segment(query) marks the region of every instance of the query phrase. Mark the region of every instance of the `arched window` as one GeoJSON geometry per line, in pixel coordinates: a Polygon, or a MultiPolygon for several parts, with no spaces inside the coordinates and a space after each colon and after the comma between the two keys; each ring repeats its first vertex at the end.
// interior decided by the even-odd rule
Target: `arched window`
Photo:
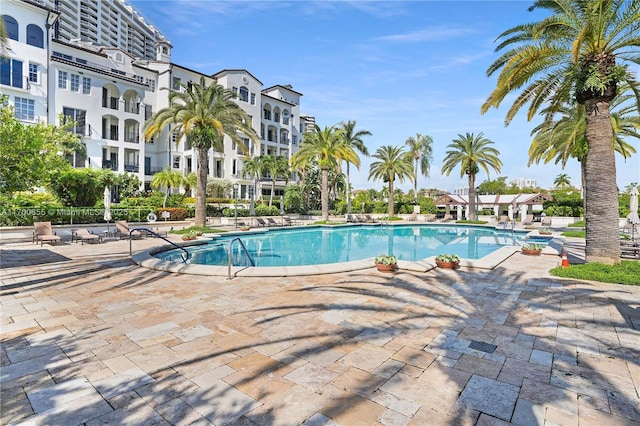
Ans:
{"type": "Polygon", "coordinates": [[[245,101],[243,102],[248,102],[249,92],[247,88],[243,86],[239,88],[239,96],[240,100],[245,101]]]}
{"type": "Polygon", "coordinates": [[[7,15],[3,15],[4,24],[8,39],[18,40],[18,24],[16,20],[12,17],[7,15]]]}
{"type": "Polygon", "coordinates": [[[34,24],[29,24],[27,27],[27,44],[40,48],[44,48],[44,33],[42,29],[38,26],[34,24]]]}

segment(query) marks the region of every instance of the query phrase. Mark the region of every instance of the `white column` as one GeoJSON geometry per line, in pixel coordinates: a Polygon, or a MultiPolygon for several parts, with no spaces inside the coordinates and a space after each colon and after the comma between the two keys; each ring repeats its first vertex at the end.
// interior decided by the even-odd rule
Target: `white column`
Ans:
{"type": "Polygon", "coordinates": [[[513,213],[514,213],[513,209],[513,205],[511,203],[508,207],[508,216],[509,220],[513,220],[513,213]]]}
{"type": "Polygon", "coordinates": [[[526,218],[528,211],[528,205],[525,204],[520,206],[520,213],[521,221],[524,221],[526,218]]]}
{"type": "Polygon", "coordinates": [[[462,220],[463,216],[462,210],[463,208],[464,207],[460,204],[458,204],[457,207],[457,220],[462,220]]]}

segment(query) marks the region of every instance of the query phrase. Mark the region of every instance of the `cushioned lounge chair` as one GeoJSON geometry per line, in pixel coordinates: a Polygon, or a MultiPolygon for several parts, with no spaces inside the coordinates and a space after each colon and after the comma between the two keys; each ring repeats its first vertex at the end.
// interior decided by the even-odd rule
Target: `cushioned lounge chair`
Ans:
{"type": "Polygon", "coordinates": [[[435,222],[436,220],[436,215],[434,214],[429,214],[425,215],[425,221],[428,222],[435,222]]]}
{"type": "Polygon", "coordinates": [[[377,220],[372,217],[371,215],[367,214],[363,216],[364,217],[368,223],[377,223],[377,220]]]}
{"type": "Polygon", "coordinates": [[[126,221],[115,221],[116,231],[116,235],[121,239],[132,237],[130,238],[134,239],[138,239],[142,237],[142,234],[138,231],[134,231],[130,233],[130,229],[126,221]]]}
{"type": "Polygon", "coordinates": [[[454,220],[452,215],[450,214],[445,214],[443,218],[442,217],[442,222],[447,222],[452,221],[454,220]]]}
{"type": "Polygon", "coordinates": [[[273,218],[270,217],[266,219],[268,224],[266,225],[275,227],[282,226],[276,222],[273,218]]]}
{"type": "Polygon", "coordinates": [[[32,242],[41,242],[41,246],[45,243],[43,242],[57,243],[61,241],[61,237],[57,235],[53,232],[51,222],[34,222],[34,231],[33,235],[32,242]]]}
{"type": "Polygon", "coordinates": [[[543,217],[541,222],[541,226],[546,227],[547,227],[551,226],[552,222],[550,217],[543,217]]]}
{"type": "Polygon", "coordinates": [[[93,243],[96,243],[101,242],[102,238],[99,235],[93,234],[88,230],[85,228],[80,228],[82,229],[77,229],[74,233],[74,235],[76,242],[81,241],[82,245],[83,245],[85,241],[93,243]]]}
{"type": "Polygon", "coordinates": [[[260,218],[256,218],[256,222],[258,223],[258,226],[263,227],[267,227],[268,225],[266,221],[264,219],[260,218]]]}
{"type": "Polygon", "coordinates": [[[524,225],[524,226],[533,224],[533,222],[534,218],[532,214],[528,214],[530,215],[526,215],[525,219],[522,221],[522,225],[524,225]]]}

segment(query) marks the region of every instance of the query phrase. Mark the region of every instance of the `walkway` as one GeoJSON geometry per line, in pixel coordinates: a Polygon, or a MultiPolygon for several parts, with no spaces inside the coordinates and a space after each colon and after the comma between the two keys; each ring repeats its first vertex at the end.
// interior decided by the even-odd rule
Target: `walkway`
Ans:
{"type": "MultiPolygon", "coordinates": [[[[619,425],[640,424],[640,287],[559,280],[546,272],[560,262],[557,256],[528,257],[517,253],[492,271],[459,270],[418,273],[404,271],[391,275],[370,270],[321,276],[280,278],[235,278],[187,276],[140,269],[129,260],[127,240],[94,245],[35,246],[30,243],[2,244],[0,278],[1,424],[107,424],[366,425],[415,425],[596,424],[619,425]]],[[[155,239],[134,242],[137,251],[157,243],[155,239]]]]}

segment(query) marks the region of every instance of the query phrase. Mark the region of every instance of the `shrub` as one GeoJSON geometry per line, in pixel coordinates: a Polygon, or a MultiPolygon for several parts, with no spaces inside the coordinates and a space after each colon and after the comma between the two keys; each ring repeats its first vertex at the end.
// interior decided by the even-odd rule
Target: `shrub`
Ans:
{"type": "Polygon", "coordinates": [[[397,260],[396,256],[392,255],[381,254],[375,258],[375,264],[393,265],[397,263],[397,260]]]}
{"type": "Polygon", "coordinates": [[[188,217],[188,210],[185,208],[170,208],[158,208],[156,214],[159,220],[164,220],[162,213],[166,211],[170,213],[169,220],[176,221],[182,221],[188,217]]]}

